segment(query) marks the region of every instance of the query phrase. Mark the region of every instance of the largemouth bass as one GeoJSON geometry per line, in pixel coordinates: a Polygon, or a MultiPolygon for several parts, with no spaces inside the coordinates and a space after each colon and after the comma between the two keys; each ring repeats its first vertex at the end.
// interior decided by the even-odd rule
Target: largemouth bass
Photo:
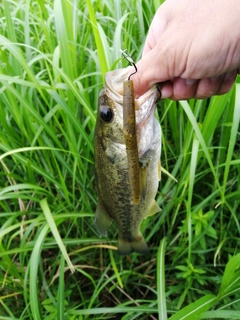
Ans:
{"type": "Polygon", "coordinates": [[[95,174],[98,197],[98,202],[95,217],[95,227],[100,235],[106,236],[113,220],[115,221],[118,229],[118,250],[120,254],[129,254],[133,251],[144,254],[149,250],[145,240],[140,231],[140,227],[143,219],[160,211],[159,207],[155,201],[155,197],[158,189],[158,185],[160,178],[161,128],[154,115],[155,105],[159,95],[157,88],[153,87],[141,97],[135,100],[136,132],[138,147],[140,194],[140,200],[136,205],[132,200],[131,187],[129,181],[129,172],[126,147],[124,138],[123,125],[123,81],[126,80],[130,69],[128,68],[115,70],[107,73],[105,77],[105,84],[99,96],[99,101],[94,141],[95,155],[95,174]]]}

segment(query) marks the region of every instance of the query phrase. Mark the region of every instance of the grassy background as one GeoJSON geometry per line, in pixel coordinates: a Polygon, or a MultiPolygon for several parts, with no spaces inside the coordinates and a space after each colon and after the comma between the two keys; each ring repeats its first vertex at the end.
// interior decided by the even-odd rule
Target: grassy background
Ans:
{"type": "Polygon", "coordinates": [[[163,211],[143,222],[142,230],[151,249],[147,257],[133,254],[127,258],[116,255],[117,236],[116,227],[112,226],[107,239],[99,238],[93,226],[96,197],[94,190],[93,157],[93,137],[98,95],[103,83],[103,76],[108,70],[127,66],[127,62],[121,59],[120,49],[127,49],[136,61],[140,57],[142,45],[152,18],[161,1],[123,1],[13,0],[5,0],[0,3],[0,204],[0,319],[177,319],[239,319],[240,299],[239,213],[240,209],[240,83],[236,85],[228,94],[206,100],[177,102],[161,101],[158,107],[158,116],[163,132],[162,166],[178,180],[178,183],[163,172],[157,199],[163,211]]]}

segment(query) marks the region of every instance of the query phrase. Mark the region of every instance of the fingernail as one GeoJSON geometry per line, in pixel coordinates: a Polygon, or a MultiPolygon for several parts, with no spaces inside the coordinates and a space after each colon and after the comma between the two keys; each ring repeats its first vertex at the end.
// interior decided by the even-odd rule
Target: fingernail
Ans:
{"type": "Polygon", "coordinates": [[[226,73],[226,74],[224,78],[224,80],[231,80],[236,77],[237,73],[235,69],[234,71],[233,71],[226,73]]]}
{"type": "Polygon", "coordinates": [[[185,82],[187,86],[191,86],[195,84],[197,81],[198,80],[192,79],[186,79],[185,82]]]}
{"type": "Polygon", "coordinates": [[[173,94],[173,90],[172,83],[170,82],[166,82],[166,83],[162,85],[161,90],[161,99],[163,99],[170,98],[173,94]]]}

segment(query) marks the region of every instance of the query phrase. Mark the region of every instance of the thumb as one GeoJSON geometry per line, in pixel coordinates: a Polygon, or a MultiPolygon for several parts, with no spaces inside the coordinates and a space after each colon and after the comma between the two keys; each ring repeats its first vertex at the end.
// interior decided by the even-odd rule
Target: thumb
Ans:
{"type": "Polygon", "coordinates": [[[135,97],[138,98],[150,89],[154,84],[164,82],[171,79],[168,69],[166,55],[164,59],[164,53],[158,50],[157,44],[153,49],[144,55],[141,60],[138,61],[136,65],[137,67],[137,72],[131,78],[132,81],[133,79],[134,85],[135,97]]]}

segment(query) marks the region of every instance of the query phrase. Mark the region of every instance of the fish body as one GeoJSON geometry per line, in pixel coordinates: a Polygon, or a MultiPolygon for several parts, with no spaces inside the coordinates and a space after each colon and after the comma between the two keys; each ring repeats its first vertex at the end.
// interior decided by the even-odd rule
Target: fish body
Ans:
{"type": "Polygon", "coordinates": [[[160,178],[161,128],[154,115],[155,103],[159,96],[158,90],[154,87],[135,101],[136,132],[138,147],[140,194],[140,201],[134,203],[132,200],[131,185],[129,181],[129,166],[123,128],[123,81],[127,79],[129,68],[108,72],[105,77],[105,84],[99,96],[99,101],[94,141],[95,157],[95,174],[98,197],[98,202],[95,217],[95,226],[100,235],[106,236],[113,220],[115,221],[118,229],[118,250],[120,254],[129,254],[134,251],[143,254],[148,251],[148,247],[140,231],[140,227],[143,219],[160,211],[155,199],[160,178]]]}

